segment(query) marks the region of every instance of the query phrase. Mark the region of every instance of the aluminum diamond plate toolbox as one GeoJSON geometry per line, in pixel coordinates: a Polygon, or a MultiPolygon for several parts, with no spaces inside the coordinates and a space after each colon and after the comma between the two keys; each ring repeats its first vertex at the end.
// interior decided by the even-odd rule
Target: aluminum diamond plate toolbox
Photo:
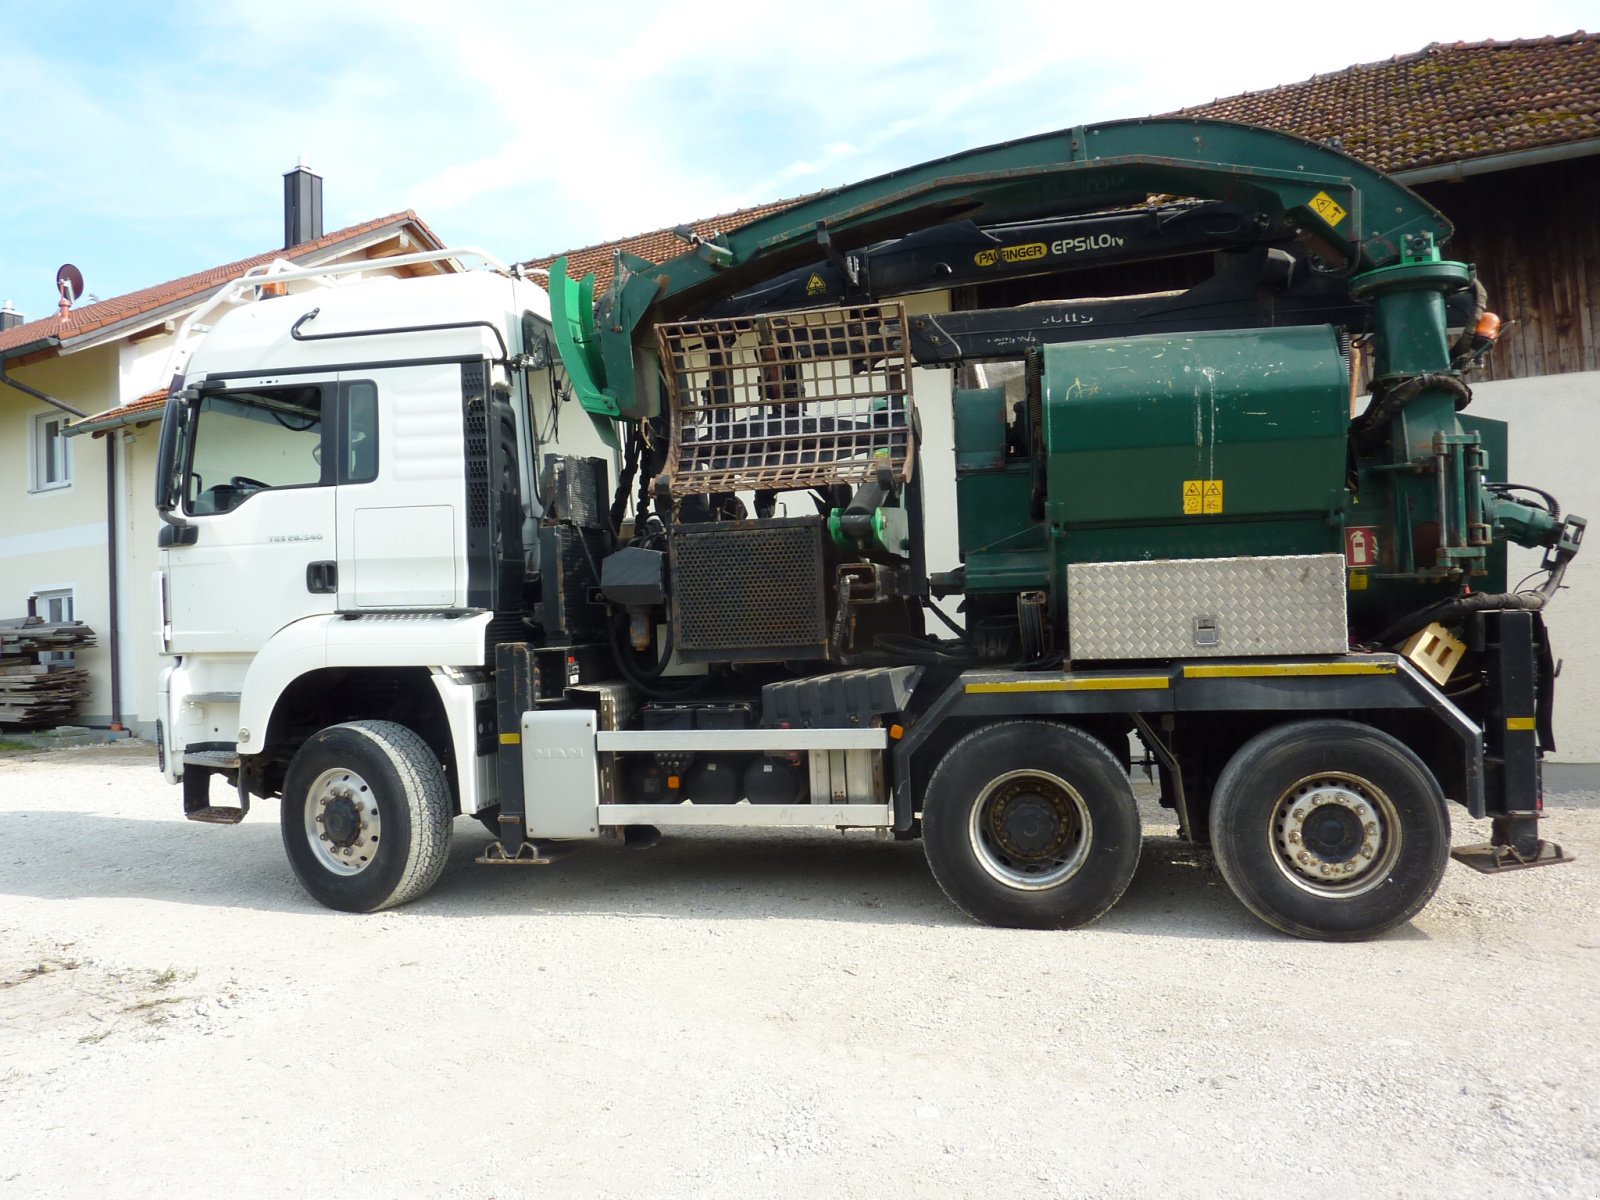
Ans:
{"type": "Polygon", "coordinates": [[[1341,554],[1084,563],[1068,565],[1068,617],[1071,658],[1081,660],[1340,654],[1348,650],[1345,565],[1341,554]]]}

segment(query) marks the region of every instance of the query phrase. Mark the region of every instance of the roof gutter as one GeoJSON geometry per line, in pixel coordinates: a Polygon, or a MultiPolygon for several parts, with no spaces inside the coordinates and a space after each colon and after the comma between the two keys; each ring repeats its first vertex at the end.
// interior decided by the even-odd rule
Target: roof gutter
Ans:
{"type": "Polygon", "coordinates": [[[1391,177],[1408,186],[1426,183],[1460,180],[1471,176],[1551,163],[1600,154],[1600,137],[1586,140],[1447,163],[1393,172],[1391,177]]]}
{"type": "Polygon", "coordinates": [[[128,426],[160,422],[164,418],[165,405],[159,407],[138,409],[134,411],[121,411],[91,419],[82,419],[68,424],[63,431],[64,437],[74,437],[84,434],[97,434],[128,426]]]}
{"type": "Polygon", "coordinates": [[[5,359],[0,356],[0,383],[31,396],[73,416],[80,418],[88,416],[85,412],[18,381],[8,376],[5,371],[5,359]]]}

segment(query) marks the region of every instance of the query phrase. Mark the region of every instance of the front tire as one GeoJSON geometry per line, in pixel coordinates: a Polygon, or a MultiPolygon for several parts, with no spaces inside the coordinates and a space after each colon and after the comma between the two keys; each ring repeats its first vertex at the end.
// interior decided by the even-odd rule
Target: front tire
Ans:
{"type": "Polygon", "coordinates": [[[355,721],[323,729],[307,740],[296,753],[286,774],[281,812],[281,831],[290,865],[309,894],[327,907],[348,912],[371,912],[408,902],[426,892],[438,879],[447,858],[453,814],[450,791],[438,758],[419,735],[399,724],[385,721],[355,721]]]}
{"type": "Polygon", "coordinates": [[[940,761],[927,788],[922,816],[924,848],[934,877],[954,904],[979,922],[1002,927],[1063,929],[1083,925],[1106,913],[1124,893],[1137,867],[1141,845],[1139,815],[1129,780],[1106,745],[1078,729],[1042,721],[1014,721],[982,728],[959,739],[940,761]]]}
{"type": "Polygon", "coordinates": [[[1444,797],[1433,775],[1412,751],[1389,735],[1352,721],[1300,721],[1272,728],[1249,741],[1233,756],[1217,781],[1209,820],[1213,851],[1222,876],[1239,900],[1262,921],[1294,936],[1325,940],[1358,940],[1375,936],[1412,919],[1433,897],[1448,861],[1450,832],[1444,797]]]}

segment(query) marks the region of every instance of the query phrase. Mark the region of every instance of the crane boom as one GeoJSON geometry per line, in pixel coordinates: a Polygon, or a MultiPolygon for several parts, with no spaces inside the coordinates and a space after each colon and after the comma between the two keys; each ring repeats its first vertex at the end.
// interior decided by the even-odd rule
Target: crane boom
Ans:
{"type": "Polygon", "coordinates": [[[1440,245],[1453,231],[1448,219],[1410,190],[1342,152],[1293,135],[1228,122],[1186,119],[1142,119],[1081,126],[954,154],[823,193],[735,230],[694,240],[693,248],[660,264],[619,252],[613,285],[591,310],[583,284],[567,279],[565,258],[553,264],[551,293],[557,340],[582,405],[594,414],[636,420],[654,412],[654,391],[638,364],[655,322],[676,319],[824,254],[835,259],[856,248],[960,219],[989,223],[1139,204],[1153,194],[1228,201],[1252,209],[1266,222],[1288,222],[1325,247],[1324,259],[1341,273],[1352,274],[1398,263],[1405,238],[1427,233],[1440,245]]]}

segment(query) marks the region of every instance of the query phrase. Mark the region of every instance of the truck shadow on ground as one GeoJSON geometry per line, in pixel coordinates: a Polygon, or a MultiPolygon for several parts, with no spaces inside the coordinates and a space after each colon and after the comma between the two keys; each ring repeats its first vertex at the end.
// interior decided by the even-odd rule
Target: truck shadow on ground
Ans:
{"type": "MultiPolygon", "coordinates": [[[[697,831],[674,834],[650,850],[629,850],[610,843],[568,844],[546,866],[492,867],[473,863],[490,839],[476,824],[464,819],[455,826],[450,862],[436,888],[403,911],[436,917],[620,916],[686,918],[704,921],[796,919],[929,926],[967,924],[931,878],[919,843],[900,843],[854,834],[697,831]]],[[[337,917],[304,895],[284,860],[278,825],[269,819],[226,828],[68,812],[14,811],[0,814],[0,894],[48,899],[127,898],[227,909],[243,908],[337,917]]],[[[1094,927],[1102,932],[1239,940],[1280,938],[1245,911],[1223,884],[1206,850],[1167,836],[1146,836],[1138,872],[1121,902],[1094,927]]]]}

